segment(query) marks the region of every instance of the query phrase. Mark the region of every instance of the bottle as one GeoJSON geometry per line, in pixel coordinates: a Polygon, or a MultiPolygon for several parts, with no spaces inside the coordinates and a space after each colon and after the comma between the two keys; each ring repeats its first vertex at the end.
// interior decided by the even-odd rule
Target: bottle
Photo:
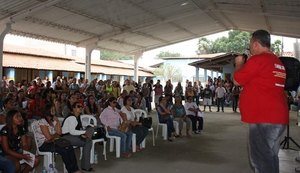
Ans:
{"type": "Polygon", "coordinates": [[[47,171],[45,167],[42,168],[42,173],[47,173],[47,171]]]}
{"type": "Polygon", "coordinates": [[[98,155],[96,151],[95,150],[94,157],[94,163],[97,164],[98,164],[98,155]]]}

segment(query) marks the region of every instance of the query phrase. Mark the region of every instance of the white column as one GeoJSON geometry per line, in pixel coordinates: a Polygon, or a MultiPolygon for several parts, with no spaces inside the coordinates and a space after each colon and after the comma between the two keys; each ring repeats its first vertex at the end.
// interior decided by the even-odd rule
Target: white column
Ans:
{"type": "Polygon", "coordinates": [[[11,29],[11,23],[7,23],[6,26],[0,26],[2,30],[2,33],[0,35],[0,78],[1,76],[0,81],[0,86],[2,86],[3,69],[3,53],[4,39],[6,35],[11,29]]]}
{"type": "Polygon", "coordinates": [[[88,79],[89,83],[91,80],[91,55],[93,50],[96,46],[96,44],[90,44],[85,47],[86,48],[85,65],[85,79],[88,79]]]}
{"type": "Polygon", "coordinates": [[[207,69],[204,69],[204,81],[206,82],[208,80],[207,73],[207,69]]]}
{"type": "Polygon", "coordinates": [[[134,77],[133,78],[135,82],[138,82],[138,60],[143,56],[143,52],[136,52],[134,55],[134,77]]]}
{"type": "Polygon", "coordinates": [[[195,81],[199,81],[199,67],[196,67],[195,81]]]}
{"type": "Polygon", "coordinates": [[[213,72],[211,69],[211,78],[214,79],[213,72]]]}

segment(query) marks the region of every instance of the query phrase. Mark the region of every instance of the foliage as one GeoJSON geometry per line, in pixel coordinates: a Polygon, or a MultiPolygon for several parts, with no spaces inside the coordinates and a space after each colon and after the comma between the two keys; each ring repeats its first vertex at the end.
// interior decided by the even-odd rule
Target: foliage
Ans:
{"type": "MultiPolygon", "coordinates": [[[[219,53],[224,52],[245,53],[246,50],[249,46],[251,35],[249,32],[235,30],[233,31],[228,32],[228,37],[224,37],[219,38],[214,41],[209,40],[205,37],[201,37],[198,42],[198,51],[200,54],[219,53]]],[[[273,53],[280,53],[281,47],[282,44],[280,40],[276,40],[272,45],[271,49],[275,52],[273,53]]]]}
{"type": "Polygon", "coordinates": [[[161,77],[166,81],[170,79],[171,79],[171,81],[177,82],[182,81],[182,76],[181,69],[177,67],[173,66],[169,64],[164,64],[158,68],[157,67],[154,71],[154,75],[157,76],[161,77]]]}
{"type": "Polygon", "coordinates": [[[271,49],[277,56],[280,56],[282,53],[282,42],[280,40],[276,40],[273,44],[272,42],[271,49]]]}
{"type": "Polygon", "coordinates": [[[179,53],[175,53],[167,51],[161,51],[160,53],[156,55],[157,58],[161,58],[162,59],[164,57],[179,57],[182,55],[179,53]]]}
{"type": "Polygon", "coordinates": [[[100,59],[103,60],[132,60],[132,58],[133,57],[129,56],[116,52],[104,50],[101,50],[100,53],[100,59]]]}

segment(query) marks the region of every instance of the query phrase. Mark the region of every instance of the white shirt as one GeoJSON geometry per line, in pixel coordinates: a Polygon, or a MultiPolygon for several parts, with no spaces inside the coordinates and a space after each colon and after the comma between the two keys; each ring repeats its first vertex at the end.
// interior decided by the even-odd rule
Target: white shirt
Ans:
{"type": "Polygon", "coordinates": [[[194,108],[198,108],[197,104],[194,102],[188,103],[190,102],[186,102],[184,105],[185,111],[186,111],[186,115],[191,115],[195,116],[196,115],[195,112],[189,110],[187,109],[194,108]]]}
{"type": "Polygon", "coordinates": [[[134,121],[135,117],[134,110],[131,106],[130,109],[130,110],[129,112],[125,106],[123,106],[121,110],[121,112],[125,113],[127,117],[127,120],[132,121],[134,121]]]}
{"type": "Polygon", "coordinates": [[[223,98],[225,95],[226,91],[224,87],[217,87],[215,92],[216,92],[217,99],[218,98],[223,98]]]}
{"type": "Polygon", "coordinates": [[[81,135],[85,133],[85,131],[83,130],[77,130],[75,129],[78,124],[78,122],[75,116],[69,116],[64,122],[62,128],[62,134],[70,133],[72,135],[81,135]]]}
{"type": "Polygon", "coordinates": [[[41,130],[40,126],[47,126],[51,135],[54,135],[55,133],[55,128],[54,128],[57,122],[55,120],[53,123],[54,126],[50,126],[48,122],[44,119],[41,119],[40,121],[39,119],[36,127],[36,132],[35,136],[37,140],[37,143],[38,147],[42,146],[42,144],[46,141],[47,141],[46,137],[44,135],[41,130]]]}

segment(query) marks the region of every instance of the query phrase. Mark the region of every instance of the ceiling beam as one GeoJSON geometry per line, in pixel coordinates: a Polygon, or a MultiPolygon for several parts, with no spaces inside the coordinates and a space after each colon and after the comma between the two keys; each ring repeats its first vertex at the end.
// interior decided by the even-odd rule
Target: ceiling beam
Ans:
{"type": "MultiPolygon", "coordinates": [[[[152,11],[141,6],[137,4],[131,0],[122,0],[125,2],[136,8],[137,8],[149,14],[150,15],[155,17],[161,22],[165,20],[166,20],[166,18],[159,15],[152,11]]],[[[174,23],[170,21],[171,22],[167,22],[171,25],[191,35],[196,35],[196,34],[190,31],[186,28],[183,27],[178,24],[174,23]]]]}
{"type": "Polygon", "coordinates": [[[65,25],[63,25],[52,22],[46,20],[40,19],[33,17],[27,16],[29,17],[25,17],[25,21],[38,24],[50,27],[71,32],[78,34],[84,35],[92,37],[97,36],[96,34],[82,30],[73,28],[69,26],[65,25]]]}
{"type": "Polygon", "coordinates": [[[193,3],[194,4],[202,11],[217,23],[221,25],[225,30],[229,30],[231,29],[230,26],[228,26],[220,19],[214,14],[212,12],[210,9],[207,9],[203,8],[203,4],[199,5],[201,3],[200,1],[192,0],[191,0],[193,3]]]}
{"type": "MultiPolygon", "coordinates": [[[[231,19],[230,20],[228,16],[224,14],[225,13],[220,10],[219,12],[222,17],[230,24],[232,29],[238,28],[237,27],[231,19]]],[[[219,8],[217,4],[214,0],[210,0],[212,1],[208,1],[213,5],[214,9],[218,9],[219,11],[219,8]]],[[[220,18],[218,19],[222,21],[220,18]]]]}
{"type": "Polygon", "coordinates": [[[49,7],[58,3],[63,0],[48,0],[43,2],[42,2],[18,12],[17,13],[7,17],[1,20],[1,24],[3,21],[4,23],[11,22],[13,23],[14,22],[22,19],[38,11],[40,11],[44,9],[49,7]]]}
{"type": "Polygon", "coordinates": [[[115,39],[110,39],[109,41],[115,42],[113,43],[123,44],[133,47],[140,49],[145,49],[145,47],[143,46],[138,45],[133,43],[125,42],[127,41],[122,41],[115,39]]]}
{"type": "Polygon", "coordinates": [[[269,32],[272,32],[272,29],[268,18],[265,14],[266,10],[265,7],[265,3],[261,0],[259,0],[260,8],[262,12],[264,15],[263,15],[267,29],[269,32]]]}
{"type": "Polygon", "coordinates": [[[10,32],[11,34],[18,35],[26,37],[33,38],[40,40],[44,40],[52,42],[61,43],[65,44],[76,45],[76,43],[71,41],[60,39],[62,38],[55,38],[42,35],[35,34],[26,32],[18,31],[12,29],[10,32]]]}

